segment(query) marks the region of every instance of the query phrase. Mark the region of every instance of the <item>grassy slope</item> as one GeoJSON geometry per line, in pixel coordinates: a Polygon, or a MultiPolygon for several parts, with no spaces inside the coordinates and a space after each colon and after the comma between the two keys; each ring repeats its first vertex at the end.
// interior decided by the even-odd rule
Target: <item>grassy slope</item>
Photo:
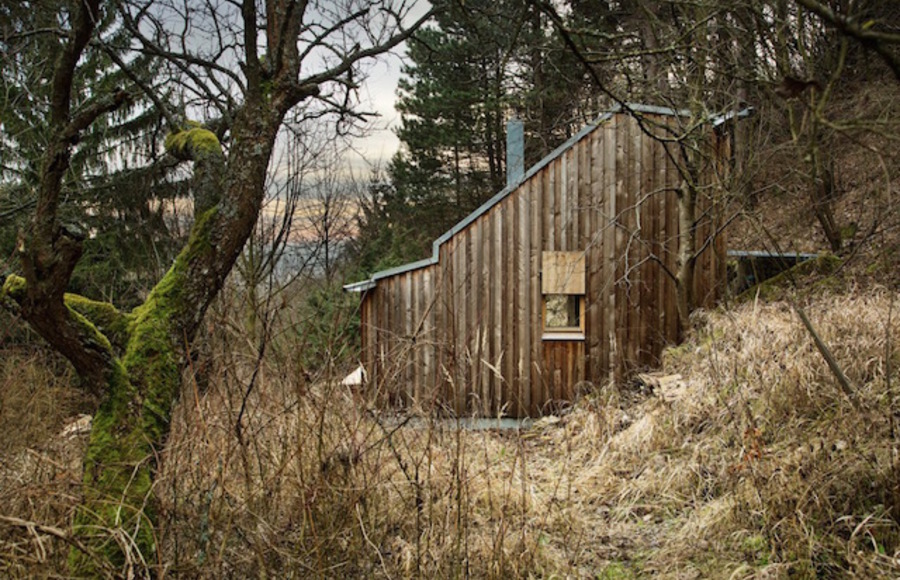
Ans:
{"type": "MultiPolygon", "coordinates": [[[[171,574],[210,577],[274,574],[395,577],[627,577],[706,578],[858,576],[896,577],[900,572],[900,527],[897,522],[898,477],[890,400],[898,382],[896,295],[880,290],[815,297],[805,306],[859,394],[865,408],[857,412],[841,393],[804,329],[785,303],[751,303],[703,315],[688,343],[668,352],[663,370],[683,377],[656,394],[613,384],[584,399],[557,421],[544,421],[519,436],[509,432],[459,432],[444,425],[412,427],[380,422],[351,391],[337,387],[307,387],[290,374],[288,361],[271,360],[243,418],[244,444],[236,438],[234,426],[243,395],[238,347],[219,352],[219,370],[206,393],[195,393],[179,407],[157,492],[162,518],[159,559],[171,574]]],[[[79,440],[52,436],[45,442],[3,453],[1,513],[63,528],[77,496],[78,462],[70,460],[79,440]]],[[[0,527],[0,574],[17,576],[51,573],[62,561],[63,543],[4,523],[0,527]]]]}
{"type": "Polygon", "coordinates": [[[864,403],[864,410],[857,412],[843,395],[798,319],[784,303],[747,303],[728,312],[709,313],[688,343],[669,352],[663,371],[682,375],[684,381],[617,413],[628,414],[627,427],[612,433],[597,428],[598,418],[612,416],[608,423],[616,424],[616,407],[593,413],[580,408],[568,418],[564,436],[575,453],[574,463],[590,467],[572,473],[581,501],[573,502],[570,521],[582,521],[585,529],[614,530],[613,537],[632,543],[614,566],[617,573],[656,574],[668,577],[838,576],[852,573],[865,577],[895,577],[900,571],[897,514],[899,470],[891,451],[896,449],[889,398],[898,381],[895,342],[898,327],[895,314],[888,334],[889,312],[896,297],[886,292],[874,291],[856,295],[823,296],[806,305],[819,333],[830,346],[864,403]],[[597,503],[608,508],[608,516],[590,522],[597,503]],[[891,350],[893,387],[887,380],[887,350],[891,350]]]}

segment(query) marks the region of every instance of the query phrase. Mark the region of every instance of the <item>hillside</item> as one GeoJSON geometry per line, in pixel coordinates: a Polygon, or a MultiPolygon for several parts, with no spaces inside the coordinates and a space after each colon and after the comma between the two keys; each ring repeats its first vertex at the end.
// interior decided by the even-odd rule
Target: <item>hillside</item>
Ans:
{"type": "Polygon", "coordinates": [[[893,265],[900,242],[900,213],[897,209],[895,193],[900,185],[896,169],[900,164],[900,150],[895,146],[900,129],[900,104],[897,100],[896,84],[885,83],[879,78],[850,78],[825,100],[827,111],[821,118],[811,110],[818,104],[816,93],[787,101],[777,98],[764,104],[758,116],[748,121],[743,135],[749,161],[742,177],[747,194],[733,211],[739,215],[726,231],[730,249],[794,252],[827,252],[832,250],[816,212],[817,203],[829,207],[842,242],[839,254],[849,262],[846,266],[863,286],[871,282],[896,282],[893,265]],[[821,149],[819,167],[810,160],[810,149],[815,145],[821,149]]]}
{"type": "MultiPolygon", "coordinates": [[[[281,366],[266,366],[244,419],[244,445],[234,438],[234,425],[242,405],[239,386],[224,371],[238,359],[221,355],[222,373],[206,393],[194,393],[179,409],[157,489],[163,525],[158,532],[169,575],[212,578],[305,572],[323,577],[533,577],[666,578],[895,577],[900,573],[900,526],[894,516],[900,494],[896,420],[898,296],[882,288],[820,296],[805,303],[810,318],[858,394],[858,409],[841,391],[799,320],[786,303],[747,302],[730,310],[704,313],[686,344],[668,351],[661,374],[672,377],[655,390],[637,384],[609,385],[577,402],[569,411],[522,431],[459,431],[445,424],[401,424],[366,410],[351,390],[325,384],[305,388],[281,366]]],[[[15,577],[52,575],[65,561],[64,527],[76,502],[84,434],[71,431],[37,441],[10,441],[0,464],[0,505],[4,506],[0,535],[0,574],[15,577]],[[25,525],[35,519],[45,527],[25,525]]],[[[9,397],[18,384],[7,366],[4,374],[2,418],[5,433],[30,407],[9,397]]]]}

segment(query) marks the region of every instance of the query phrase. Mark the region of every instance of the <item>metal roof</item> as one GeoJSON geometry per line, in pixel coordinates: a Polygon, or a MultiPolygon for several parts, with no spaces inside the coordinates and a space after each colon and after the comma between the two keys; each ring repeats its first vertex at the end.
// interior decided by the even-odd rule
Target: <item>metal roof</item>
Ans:
{"type": "Polygon", "coordinates": [[[805,260],[818,258],[820,254],[814,253],[788,252],[772,252],[764,250],[760,251],[752,250],[730,250],[726,252],[728,257],[743,258],[781,258],[805,260]]]}
{"type": "MultiPolygon", "coordinates": [[[[617,114],[623,112],[630,114],[649,114],[686,117],[691,115],[690,110],[631,103],[617,105],[597,118],[594,122],[590,123],[528,170],[520,179],[508,185],[433,242],[432,256],[418,261],[374,273],[369,279],[345,285],[343,289],[350,292],[364,292],[375,287],[378,280],[437,264],[440,246],[472,223],[513,192],[523,183],[539,172],[559,157],[597,127],[617,114]]],[[[746,117],[752,114],[753,109],[749,107],[739,111],[734,111],[721,115],[711,116],[707,119],[716,127],[732,119],[746,117]]]]}

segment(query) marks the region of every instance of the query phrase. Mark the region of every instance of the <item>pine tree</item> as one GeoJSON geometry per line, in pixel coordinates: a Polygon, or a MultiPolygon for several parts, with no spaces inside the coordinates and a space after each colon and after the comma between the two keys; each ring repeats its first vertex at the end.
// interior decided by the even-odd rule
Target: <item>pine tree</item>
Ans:
{"type": "Polygon", "coordinates": [[[505,186],[506,121],[514,115],[524,121],[526,132],[526,165],[540,160],[597,114],[598,101],[587,71],[551,25],[538,3],[476,1],[450,4],[430,28],[420,30],[409,44],[407,65],[403,70],[397,107],[403,117],[398,133],[404,148],[390,163],[387,174],[391,185],[373,190],[361,223],[355,251],[362,267],[379,262],[362,256],[381,255],[390,263],[421,258],[430,252],[433,240],[505,186]]]}
{"type": "MultiPolygon", "coordinates": [[[[109,115],[104,115],[79,135],[63,183],[65,197],[59,215],[68,228],[84,238],[84,255],[71,280],[71,291],[133,305],[172,260],[178,240],[178,230],[167,216],[177,198],[187,196],[187,186],[172,176],[173,162],[162,157],[164,136],[158,111],[135,89],[126,94],[120,87],[133,86],[135,82],[154,86],[157,65],[147,56],[123,56],[129,50],[130,36],[111,7],[100,12],[97,42],[88,47],[73,83],[73,108],[76,112],[93,106],[102,95],[120,94],[125,103],[109,115]],[[127,66],[126,73],[116,61],[127,66]]],[[[71,17],[72,3],[6,3],[0,10],[0,48],[6,64],[0,73],[0,111],[0,255],[12,257],[16,236],[34,203],[41,173],[41,158],[47,144],[52,69],[65,37],[59,27],[57,8],[71,17]]]]}

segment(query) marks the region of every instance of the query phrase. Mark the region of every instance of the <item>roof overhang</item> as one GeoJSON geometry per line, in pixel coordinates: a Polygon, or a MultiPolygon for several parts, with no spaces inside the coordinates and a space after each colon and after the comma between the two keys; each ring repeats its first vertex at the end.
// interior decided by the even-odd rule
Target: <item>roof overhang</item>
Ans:
{"type": "Polygon", "coordinates": [[[370,279],[344,285],[342,290],[349,292],[356,292],[361,293],[373,289],[376,285],[375,281],[370,279]]]}

